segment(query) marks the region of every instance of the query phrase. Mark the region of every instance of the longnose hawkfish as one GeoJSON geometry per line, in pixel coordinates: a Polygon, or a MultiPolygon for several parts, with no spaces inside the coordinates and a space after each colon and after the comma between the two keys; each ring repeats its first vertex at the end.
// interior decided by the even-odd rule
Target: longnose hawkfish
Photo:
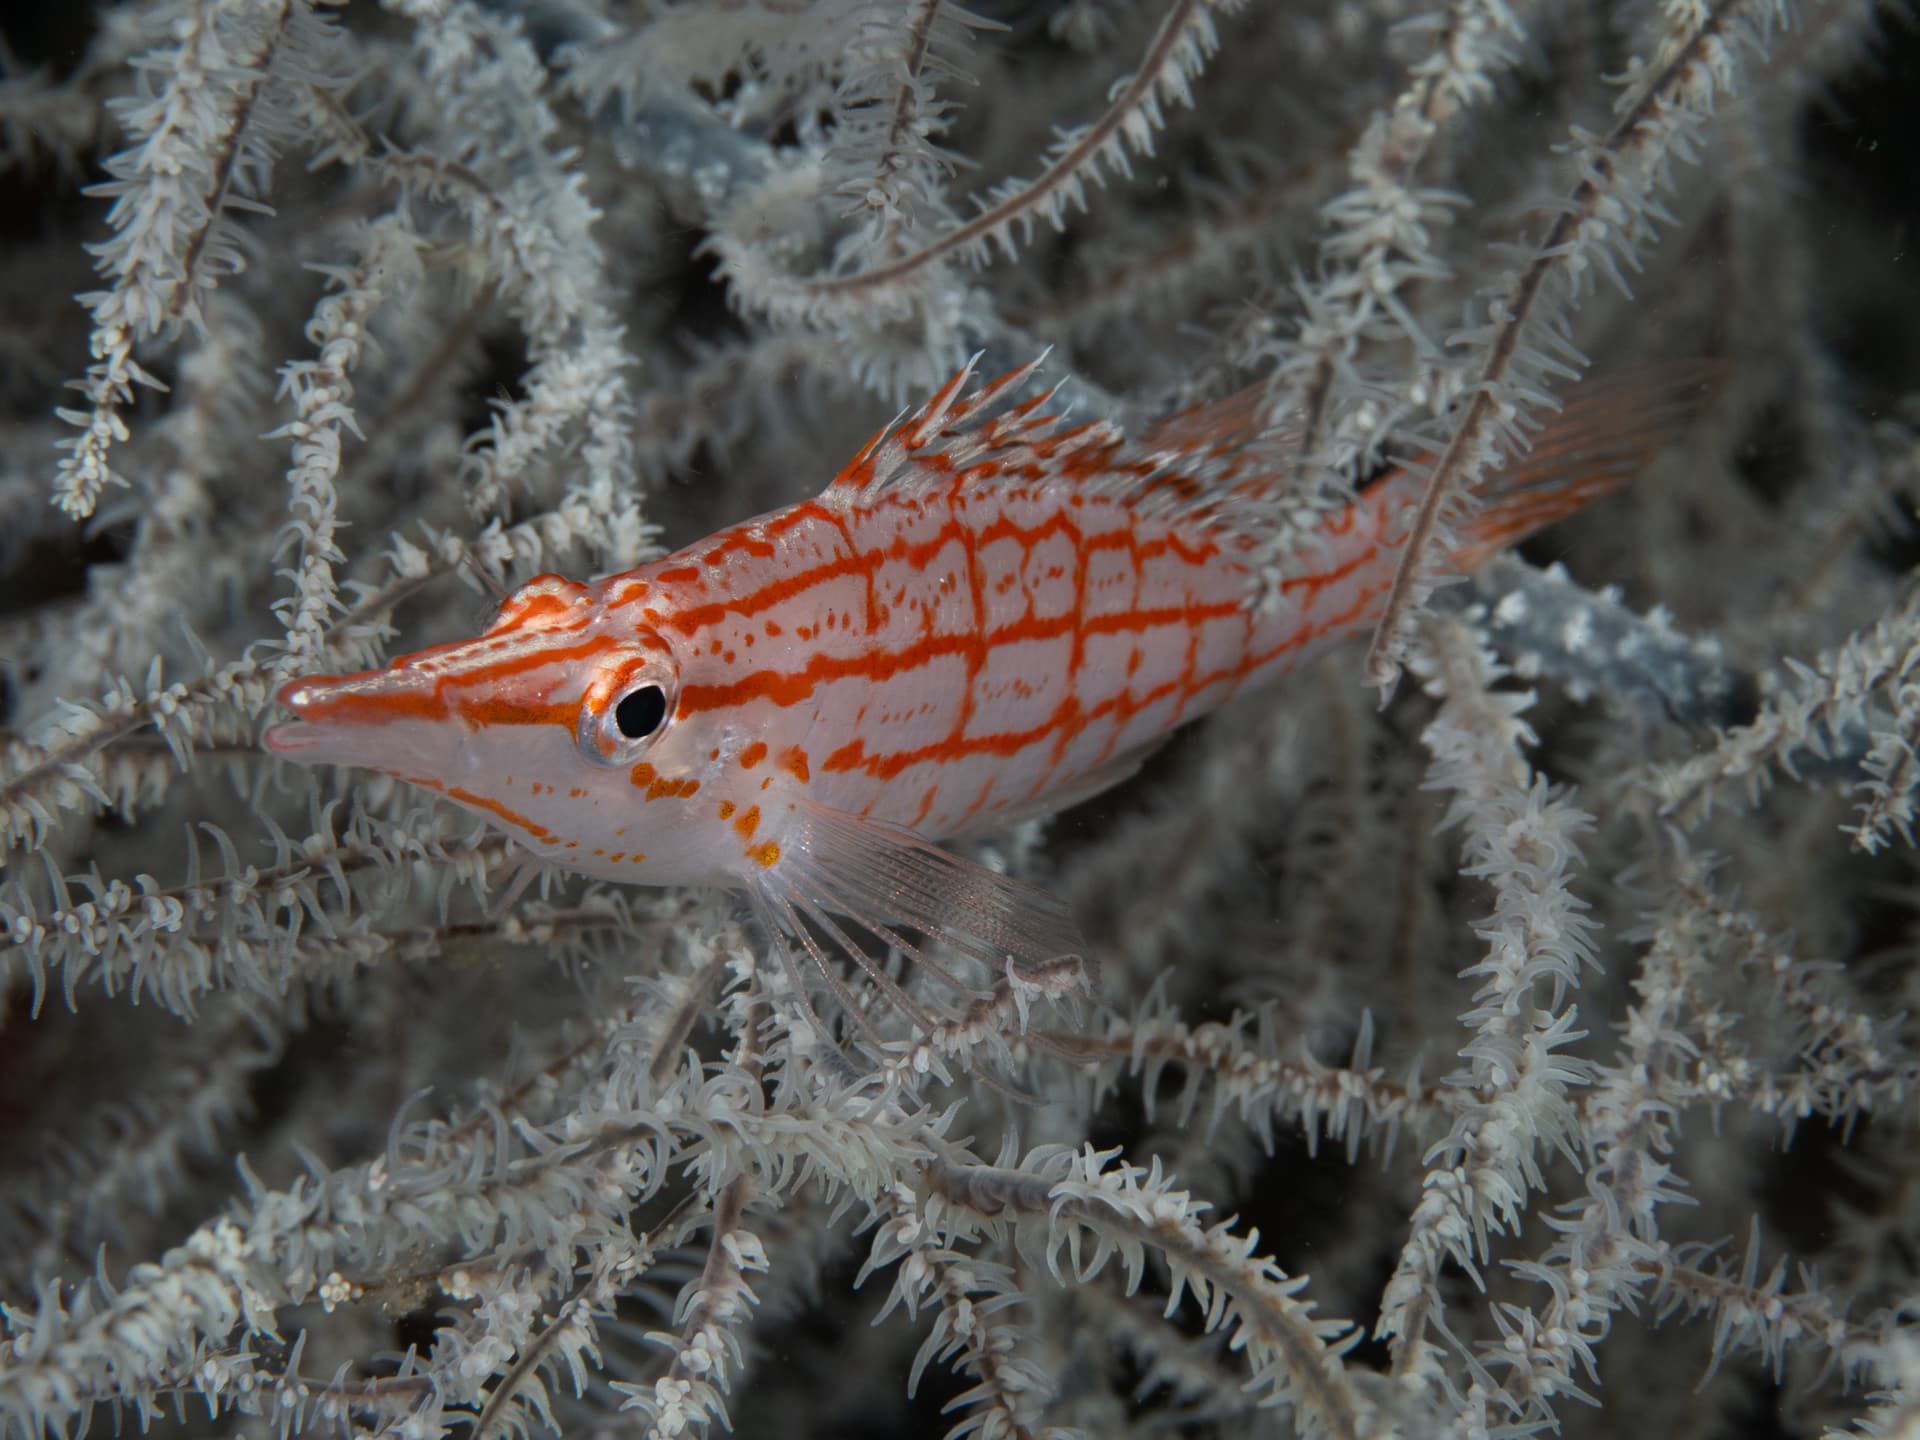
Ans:
{"type": "MultiPolygon", "coordinates": [[[[1374,625],[1404,547],[1400,523],[1420,494],[1418,466],[1388,471],[1335,512],[1280,585],[1279,604],[1255,604],[1278,496],[1291,482],[1269,458],[1245,395],[1178,414],[1131,442],[1105,420],[1069,428],[1037,398],[1010,404],[1034,365],[969,391],[970,365],[917,410],[882,430],[818,496],[725,529],[664,559],[587,584],[548,574],[519,587],[480,636],[403,656],[378,671],[293,680],[277,698],[299,718],[265,733],[269,749],[299,761],[380,769],[485,816],[538,856],[604,880],[746,888],[787,944],[777,947],[791,966],[803,951],[845,1000],[830,953],[840,948],[904,1006],[879,957],[894,946],[935,967],[932,940],[1014,978],[1079,954],[1082,942],[1058,900],[935,844],[1069,806],[1125,779],[1170,732],[1374,625]],[[844,921],[882,947],[854,941],[844,921]]],[[[1679,366],[1577,388],[1524,457],[1487,481],[1452,555],[1462,570],[1628,481],[1697,408],[1708,383],[1697,367],[1679,366]]]]}

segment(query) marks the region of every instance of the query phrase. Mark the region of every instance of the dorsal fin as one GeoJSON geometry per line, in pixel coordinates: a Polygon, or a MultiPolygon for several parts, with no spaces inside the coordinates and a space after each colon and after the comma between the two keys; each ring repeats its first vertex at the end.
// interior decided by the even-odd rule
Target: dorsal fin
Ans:
{"type": "MultiPolygon", "coordinates": [[[[1269,541],[1290,522],[1283,500],[1298,483],[1289,461],[1292,437],[1265,417],[1266,389],[1257,383],[1222,399],[1182,409],[1130,440],[1105,419],[1066,429],[1066,417],[1046,410],[1059,387],[1007,404],[1044,362],[1044,356],[969,391],[978,355],[922,405],[898,418],[870,441],[826,490],[826,498],[853,509],[887,497],[918,497],[946,487],[1044,483],[1075,486],[1132,508],[1139,516],[1244,549],[1269,541]]],[[[1694,361],[1651,366],[1574,386],[1527,450],[1483,483],[1480,507],[1454,562],[1465,568],[1631,479],[1711,398],[1727,368],[1718,362],[1694,361]]],[[[1407,472],[1397,465],[1379,483],[1407,472]]],[[[1416,472],[1430,456],[1409,462],[1416,472]]]]}
{"type": "Polygon", "coordinates": [[[1144,448],[1201,451],[1238,449],[1261,440],[1278,447],[1296,442],[1296,435],[1268,425],[1263,416],[1270,388],[1263,380],[1244,387],[1220,399],[1194,404],[1173,412],[1149,427],[1138,441],[1144,448]]]}
{"type": "Polygon", "coordinates": [[[1065,416],[1041,411],[1058,395],[1058,385],[1011,406],[1002,403],[1031,379],[1046,355],[969,391],[966,387],[980,358],[978,353],[923,404],[899,416],[864,445],[828,487],[824,497],[854,507],[952,482],[955,478],[989,480],[1005,475],[1083,477],[1102,472],[1105,459],[1122,444],[1119,429],[1104,420],[1064,430],[1065,416]]]}
{"type": "Polygon", "coordinates": [[[1254,386],[1218,401],[1185,409],[1149,428],[1138,442],[1129,442],[1114,423],[1102,419],[1068,428],[1066,417],[1046,409],[1058,393],[1058,386],[1014,404],[1004,403],[1029,382],[1045,356],[969,391],[978,355],[919,407],[901,415],[865,445],[827,489],[825,498],[856,509],[886,497],[917,496],[943,486],[1043,481],[1083,487],[1171,525],[1258,538],[1271,523],[1273,497],[1289,483],[1253,443],[1267,434],[1261,428],[1262,387],[1254,386]]]}

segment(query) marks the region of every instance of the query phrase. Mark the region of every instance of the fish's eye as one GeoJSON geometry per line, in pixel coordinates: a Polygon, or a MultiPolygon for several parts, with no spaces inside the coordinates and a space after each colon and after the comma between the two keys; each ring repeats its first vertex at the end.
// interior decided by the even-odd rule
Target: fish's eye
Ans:
{"type": "Polygon", "coordinates": [[[595,763],[612,766],[633,764],[665,730],[673,709],[673,674],[655,662],[643,662],[613,668],[592,682],[582,700],[577,723],[578,747],[584,756],[595,763]]]}
{"type": "Polygon", "coordinates": [[[648,737],[658,729],[666,716],[666,698],[664,689],[656,684],[648,683],[631,690],[618,701],[614,710],[615,723],[620,735],[629,740],[639,740],[648,737]]]}

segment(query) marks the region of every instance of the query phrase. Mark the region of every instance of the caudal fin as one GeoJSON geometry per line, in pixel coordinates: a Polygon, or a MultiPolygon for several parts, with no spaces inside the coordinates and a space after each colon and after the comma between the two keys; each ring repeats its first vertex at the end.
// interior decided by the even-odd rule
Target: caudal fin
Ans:
{"type": "Polygon", "coordinates": [[[1464,527],[1466,539],[1452,554],[1459,570],[1473,572],[1494,555],[1603,496],[1625,486],[1710,405],[1732,371],[1730,363],[1721,360],[1701,359],[1657,364],[1577,385],[1535,438],[1530,450],[1490,477],[1481,489],[1479,505],[1464,527]]]}

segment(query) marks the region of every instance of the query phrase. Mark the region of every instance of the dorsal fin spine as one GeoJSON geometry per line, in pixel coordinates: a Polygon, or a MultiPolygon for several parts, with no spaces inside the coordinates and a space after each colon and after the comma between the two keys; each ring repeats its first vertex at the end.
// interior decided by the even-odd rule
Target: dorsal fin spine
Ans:
{"type": "Polygon", "coordinates": [[[1205,406],[1183,416],[1176,430],[1150,429],[1143,444],[1129,445],[1114,422],[1098,418],[1065,428],[1065,417],[1050,408],[1059,399],[1060,384],[1003,407],[1003,401],[1030,381],[1045,355],[967,391],[980,357],[976,355],[918,408],[898,418],[870,441],[828,488],[825,498],[839,507],[858,508],[883,498],[920,499],[932,486],[983,486],[1007,476],[1043,477],[1130,508],[1140,517],[1202,533],[1223,528],[1254,534],[1266,519],[1260,503],[1281,481],[1274,475],[1247,472],[1248,415],[1243,404],[1228,411],[1237,421],[1224,432],[1204,419],[1205,406]]]}

